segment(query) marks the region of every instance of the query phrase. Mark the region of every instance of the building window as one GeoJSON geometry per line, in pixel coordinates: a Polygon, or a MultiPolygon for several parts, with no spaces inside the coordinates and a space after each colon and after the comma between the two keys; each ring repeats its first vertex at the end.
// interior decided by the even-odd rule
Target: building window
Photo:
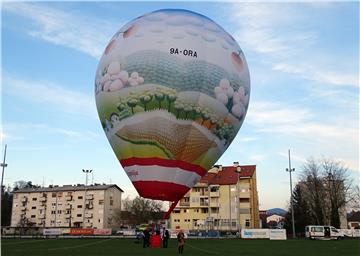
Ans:
{"type": "Polygon", "coordinates": [[[104,204],[104,200],[99,200],[99,205],[103,205],[104,204]]]}
{"type": "Polygon", "coordinates": [[[35,215],[31,215],[31,218],[35,218],[36,216],[35,215]]]}
{"type": "Polygon", "coordinates": [[[33,206],[32,209],[36,209],[36,206],[33,206]]]}
{"type": "Polygon", "coordinates": [[[113,200],[110,200],[110,206],[114,205],[113,204],[113,200]]]}
{"type": "Polygon", "coordinates": [[[37,201],[37,198],[32,198],[32,201],[37,201]]]}
{"type": "Polygon", "coordinates": [[[52,197],[56,197],[56,193],[54,191],[52,194],[52,197]]]}
{"type": "Polygon", "coordinates": [[[202,208],[201,211],[201,213],[208,213],[208,208],[202,208]]]}
{"type": "Polygon", "coordinates": [[[56,203],[52,203],[52,206],[56,206],[56,203]]]}
{"type": "Polygon", "coordinates": [[[78,199],[83,199],[83,196],[78,196],[78,199]]]}
{"type": "Polygon", "coordinates": [[[172,212],[176,213],[180,213],[180,210],[178,209],[176,209],[172,212]]]}
{"type": "Polygon", "coordinates": [[[51,214],[56,214],[56,211],[51,211],[51,214]]]}
{"type": "Polygon", "coordinates": [[[250,221],[250,219],[246,219],[245,222],[245,227],[249,228],[251,224],[250,221]]]}
{"type": "Polygon", "coordinates": [[[77,217],[82,217],[82,214],[77,214],[77,217]]]}
{"type": "Polygon", "coordinates": [[[60,214],[62,213],[62,210],[57,210],[57,213],[60,214]]]}
{"type": "Polygon", "coordinates": [[[77,208],[82,208],[82,205],[77,205],[77,208]]]}

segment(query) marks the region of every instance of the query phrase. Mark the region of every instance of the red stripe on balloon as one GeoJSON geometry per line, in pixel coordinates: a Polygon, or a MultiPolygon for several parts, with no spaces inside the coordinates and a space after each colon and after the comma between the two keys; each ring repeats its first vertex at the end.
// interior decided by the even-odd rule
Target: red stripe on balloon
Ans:
{"type": "Polygon", "coordinates": [[[174,160],[155,158],[138,158],[134,157],[132,158],[124,159],[120,160],[120,162],[123,167],[137,165],[145,166],[152,165],[156,165],[164,167],[180,168],[186,171],[194,172],[202,176],[206,174],[207,170],[198,165],[191,164],[180,160],[174,160]]]}
{"type": "Polygon", "coordinates": [[[133,184],[141,197],[153,199],[157,200],[170,201],[177,201],[181,199],[188,191],[190,188],[186,186],[174,183],[169,182],[151,181],[134,181],[133,184]]]}

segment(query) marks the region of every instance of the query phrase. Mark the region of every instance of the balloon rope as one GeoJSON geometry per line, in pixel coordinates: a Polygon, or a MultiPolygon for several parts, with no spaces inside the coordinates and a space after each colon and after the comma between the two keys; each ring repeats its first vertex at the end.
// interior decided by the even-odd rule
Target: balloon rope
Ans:
{"type": "Polygon", "coordinates": [[[168,211],[163,215],[163,219],[168,219],[171,213],[176,206],[178,202],[179,201],[176,201],[172,202],[172,203],[168,211]]]}

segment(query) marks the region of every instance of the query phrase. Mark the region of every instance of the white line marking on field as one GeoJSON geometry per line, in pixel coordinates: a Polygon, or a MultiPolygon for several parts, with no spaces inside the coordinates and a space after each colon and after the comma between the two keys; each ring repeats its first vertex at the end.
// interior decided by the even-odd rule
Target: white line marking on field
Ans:
{"type": "Polygon", "coordinates": [[[45,239],[43,240],[33,240],[29,241],[15,242],[5,242],[5,244],[3,240],[2,243],[2,244],[6,246],[13,245],[21,244],[30,243],[41,242],[46,241],[45,239]]]}
{"type": "Polygon", "coordinates": [[[47,249],[48,251],[59,250],[65,250],[69,249],[78,248],[89,246],[96,244],[98,244],[108,241],[112,240],[110,239],[106,239],[108,240],[103,240],[95,242],[88,243],[79,245],[64,247],[60,247],[47,249]]]}
{"type": "Polygon", "coordinates": [[[187,243],[187,247],[188,246],[196,250],[202,251],[210,254],[219,254],[216,252],[207,250],[194,246],[191,245],[187,243]]]}

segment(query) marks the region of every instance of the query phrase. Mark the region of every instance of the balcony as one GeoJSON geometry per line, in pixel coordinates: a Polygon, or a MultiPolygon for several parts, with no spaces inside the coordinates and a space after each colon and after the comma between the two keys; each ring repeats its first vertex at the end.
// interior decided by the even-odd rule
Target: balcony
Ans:
{"type": "Polygon", "coordinates": [[[240,192],[240,196],[239,194],[240,198],[250,198],[250,192],[240,192]]]}
{"type": "Polygon", "coordinates": [[[220,205],[218,201],[213,201],[215,202],[210,201],[210,207],[220,207],[220,205]]]}
{"type": "Polygon", "coordinates": [[[40,197],[39,200],[41,202],[46,202],[47,198],[45,197],[40,197]]]}
{"type": "Polygon", "coordinates": [[[20,207],[21,212],[22,211],[26,211],[26,207],[25,206],[21,206],[23,207],[20,207]]]}
{"type": "Polygon", "coordinates": [[[66,197],[65,195],[65,200],[67,201],[71,201],[72,200],[72,196],[67,195],[66,197]]]}
{"type": "Polygon", "coordinates": [[[92,228],[93,227],[93,223],[91,222],[87,222],[89,223],[85,223],[85,227],[88,228],[92,228]]]}
{"type": "Polygon", "coordinates": [[[45,214],[41,214],[37,217],[40,219],[45,219],[46,215],[45,217],[45,214]]]}
{"type": "Polygon", "coordinates": [[[92,194],[88,194],[90,195],[86,195],[86,200],[93,200],[94,199],[94,195],[92,194]]]}
{"type": "Polygon", "coordinates": [[[64,216],[66,219],[70,219],[71,218],[71,214],[64,214],[64,216]]]}
{"type": "Polygon", "coordinates": [[[27,197],[23,197],[21,200],[21,202],[25,203],[25,201],[26,203],[28,199],[27,198],[27,197]]]}
{"type": "Polygon", "coordinates": [[[207,202],[200,201],[200,206],[209,206],[209,203],[207,202]]]}
{"type": "Polygon", "coordinates": [[[92,218],[93,216],[93,214],[91,213],[86,213],[85,216],[85,218],[92,218]]]}
{"type": "Polygon", "coordinates": [[[181,202],[180,201],[179,206],[186,207],[190,207],[190,202],[181,202]]]}
{"type": "Polygon", "coordinates": [[[69,204],[65,206],[65,209],[68,210],[72,209],[72,205],[69,204]]]}
{"type": "Polygon", "coordinates": [[[220,195],[219,191],[215,191],[217,192],[210,192],[210,197],[220,197],[220,195]]]}
{"type": "Polygon", "coordinates": [[[86,203],[86,209],[91,209],[89,210],[93,209],[93,204],[92,203],[88,203],[87,205],[86,203]]]}

